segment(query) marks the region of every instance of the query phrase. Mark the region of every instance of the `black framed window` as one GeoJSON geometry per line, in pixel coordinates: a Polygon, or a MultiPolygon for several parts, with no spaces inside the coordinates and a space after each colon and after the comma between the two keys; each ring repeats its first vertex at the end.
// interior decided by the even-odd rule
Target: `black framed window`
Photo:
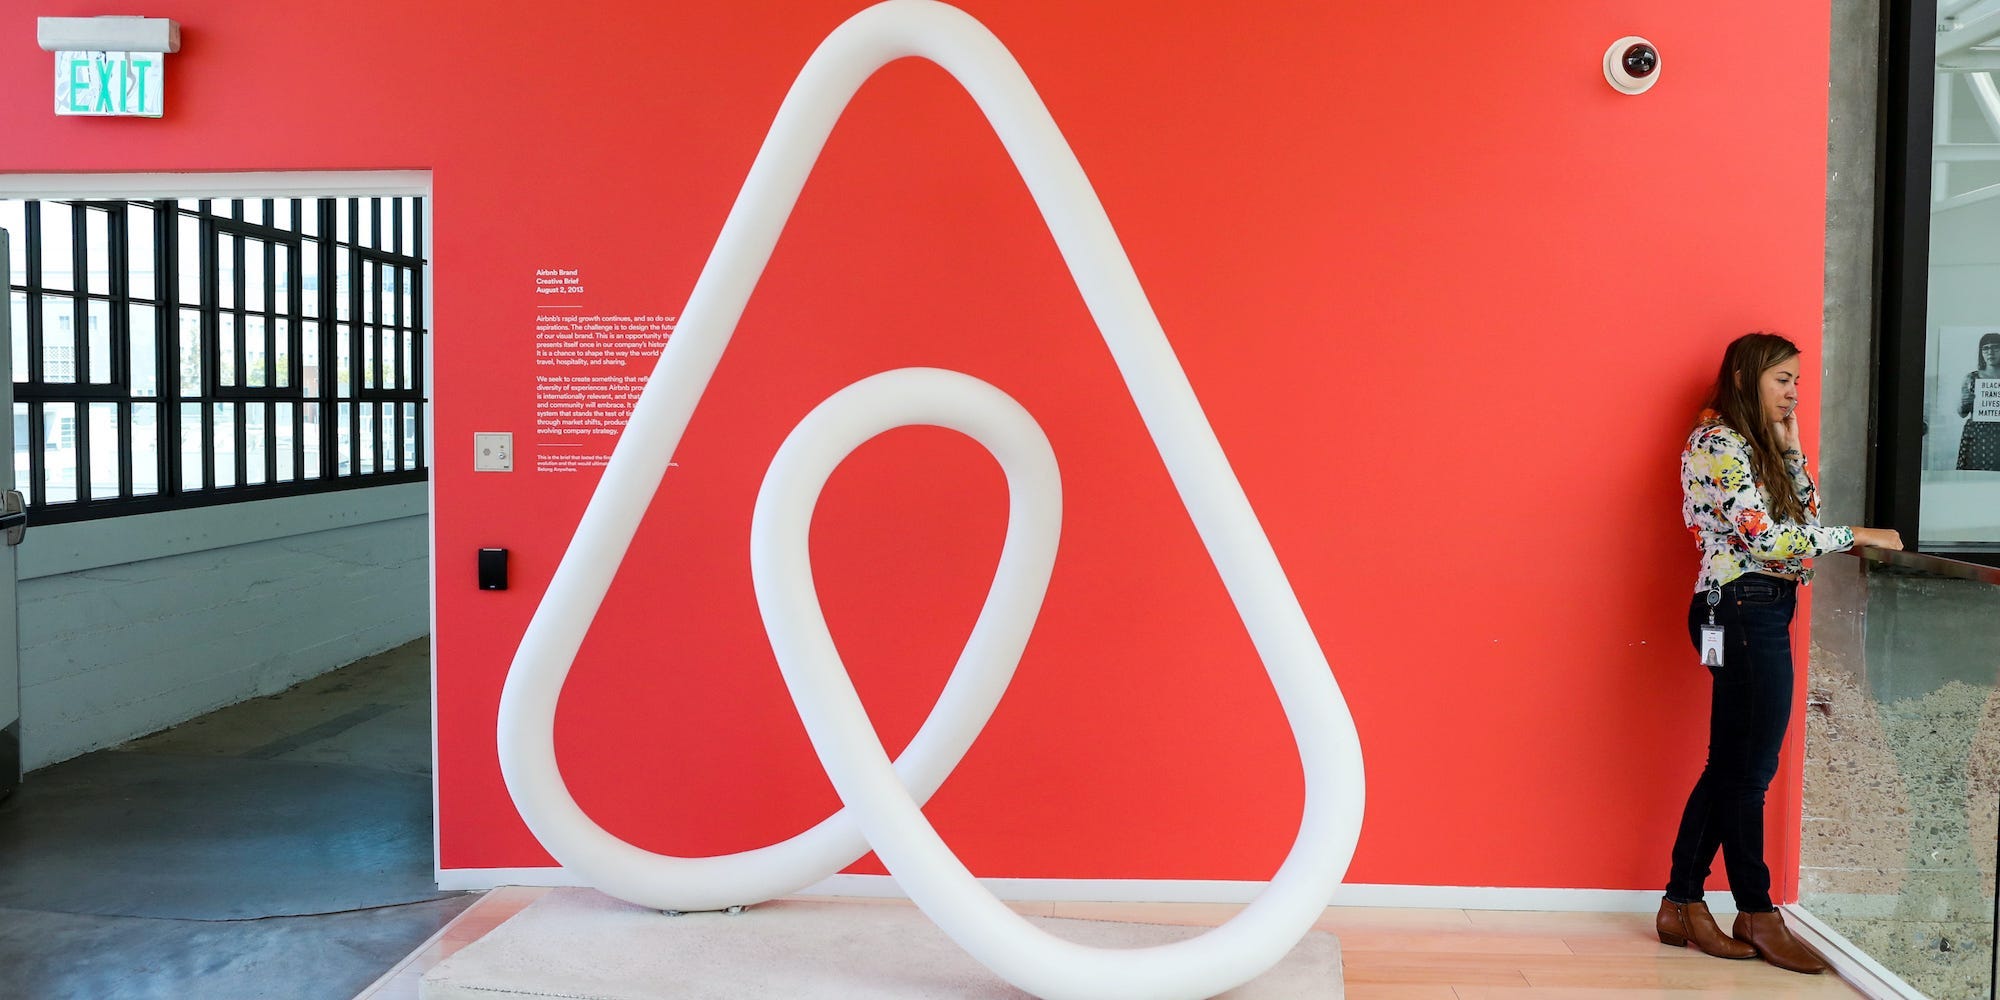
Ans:
{"type": "Polygon", "coordinates": [[[2000,4],[1990,0],[1920,0],[1885,6],[1883,168],[1876,455],[1873,480],[1873,519],[1895,527],[1918,549],[2000,564],[2000,4]]]}
{"type": "Polygon", "coordinates": [[[9,265],[16,478],[39,524],[425,479],[429,473],[423,446],[425,305],[423,199],[412,197],[118,201],[0,201],[0,226],[13,235],[9,265]]]}

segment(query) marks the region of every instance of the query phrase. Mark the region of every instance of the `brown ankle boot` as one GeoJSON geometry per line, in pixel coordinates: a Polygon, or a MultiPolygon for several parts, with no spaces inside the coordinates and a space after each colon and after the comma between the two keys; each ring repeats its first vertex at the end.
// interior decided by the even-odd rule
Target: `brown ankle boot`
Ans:
{"type": "Polygon", "coordinates": [[[1789,931],[1778,911],[1765,912],[1739,912],[1733,924],[1733,935],[1753,947],[1768,963],[1788,971],[1806,974],[1820,974],[1828,967],[1808,946],[1789,931]]]}
{"type": "Polygon", "coordinates": [[[1722,933],[1705,903],[1699,901],[1683,904],[1664,898],[1655,925],[1662,943],[1678,947],[1691,942],[1703,953],[1716,957],[1730,959],[1750,959],[1758,953],[1753,947],[1722,933]]]}

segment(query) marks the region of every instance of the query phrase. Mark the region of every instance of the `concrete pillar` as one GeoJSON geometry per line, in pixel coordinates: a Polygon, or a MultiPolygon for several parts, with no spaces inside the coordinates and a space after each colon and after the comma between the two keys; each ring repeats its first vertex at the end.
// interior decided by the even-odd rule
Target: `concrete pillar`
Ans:
{"type": "MultiPolygon", "coordinates": [[[[1867,524],[1866,491],[1872,453],[1871,391],[1875,337],[1875,258],[1878,188],[1877,161],[1882,0],[1834,0],[1832,11],[1829,95],[1827,199],[1823,339],[1820,359],[1822,399],[1817,467],[1824,524],[1867,524]]],[[[1864,668],[1860,611],[1866,602],[1856,561],[1839,556],[1820,559],[1812,600],[1813,669],[1846,669],[1860,675],[1864,668]]]]}

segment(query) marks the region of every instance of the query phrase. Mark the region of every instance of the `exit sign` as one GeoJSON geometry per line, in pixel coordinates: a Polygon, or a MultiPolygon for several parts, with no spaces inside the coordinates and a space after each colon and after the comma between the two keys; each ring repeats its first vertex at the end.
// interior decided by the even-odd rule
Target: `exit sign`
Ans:
{"type": "Polygon", "coordinates": [[[57,115],[162,117],[163,112],[164,52],[58,51],[56,55],[54,107],[57,115]]]}

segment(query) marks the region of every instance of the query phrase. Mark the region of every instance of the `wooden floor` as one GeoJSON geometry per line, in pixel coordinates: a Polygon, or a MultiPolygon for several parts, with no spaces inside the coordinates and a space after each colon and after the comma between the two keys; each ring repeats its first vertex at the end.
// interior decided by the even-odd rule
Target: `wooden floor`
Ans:
{"type": "MultiPolygon", "coordinates": [[[[1317,927],[1336,933],[1342,944],[1348,1000],[1692,1000],[1699,997],[1776,998],[1852,998],[1860,995],[1831,975],[1799,976],[1754,960],[1735,962],[1709,958],[1689,948],[1666,948],[1653,936],[1651,914],[1525,912],[1331,907],[1317,927]]],[[[443,958],[490,931],[543,893],[544,889],[504,888],[492,891],[356,999],[361,1000],[416,1000],[421,975],[443,958]]],[[[1024,903],[1015,908],[1030,914],[1210,926],[1226,919],[1238,909],[1233,905],[1187,904],[1024,903]]]]}

